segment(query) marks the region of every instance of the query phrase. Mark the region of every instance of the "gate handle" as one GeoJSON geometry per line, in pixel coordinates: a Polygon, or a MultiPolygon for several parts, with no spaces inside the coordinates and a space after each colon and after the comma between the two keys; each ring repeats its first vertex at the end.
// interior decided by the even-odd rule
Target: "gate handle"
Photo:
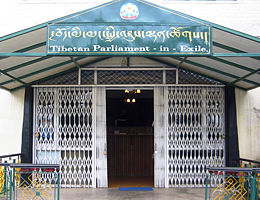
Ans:
{"type": "Polygon", "coordinates": [[[104,145],[104,155],[107,155],[107,146],[105,142],[104,145]]]}

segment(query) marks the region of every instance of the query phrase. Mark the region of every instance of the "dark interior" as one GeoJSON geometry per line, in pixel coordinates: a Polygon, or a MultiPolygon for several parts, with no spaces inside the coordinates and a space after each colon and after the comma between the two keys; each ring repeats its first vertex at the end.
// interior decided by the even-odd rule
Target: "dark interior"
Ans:
{"type": "Polygon", "coordinates": [[[140,94],[135,90],[128,89],[129,93],[125,93],[125,90],[107,90],[107,114],[106,112],[107,120],[108,168],[109,187],[136,186],[153,186],[154,165],[153,158],[153,151],[154,139],[153,126],[152,126],[154,118],[153,99],[153,90],[141,90],[140,94]],[[132,102],[134,98],[136,102],[132,102]]]}

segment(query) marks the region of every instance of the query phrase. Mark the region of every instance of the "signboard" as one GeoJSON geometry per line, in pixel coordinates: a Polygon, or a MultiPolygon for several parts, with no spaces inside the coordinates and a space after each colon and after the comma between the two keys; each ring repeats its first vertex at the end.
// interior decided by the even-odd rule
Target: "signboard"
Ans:
{"type": "Polygon", "coordinates": [[[86,55],[90,56],[103,55],[120,56],[133,55],[152,56],[197,55],[210,55],[212,51],[211,38],[211,29],[210,25],[163,25],[137,24],[117,23],[113,24],[73,23],[66,23],[62,24],[53,24],[48,26],[47,37],[47,55],[86,55]]]}

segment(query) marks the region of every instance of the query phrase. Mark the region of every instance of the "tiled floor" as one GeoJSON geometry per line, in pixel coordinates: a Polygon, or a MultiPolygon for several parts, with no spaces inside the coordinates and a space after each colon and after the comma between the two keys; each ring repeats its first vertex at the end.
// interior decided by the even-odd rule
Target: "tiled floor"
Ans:
{"type": "Polygon", "coordinates": [[[154,191],[120,191],[116,188],[108,189],[86,189],[81,188],[77,189],[61,189],[61,196],[60,200],[147,200],[201,200],[205,199],[205,189],[185,188],[181,188],[159,189],[154,189],[154,191]]]}

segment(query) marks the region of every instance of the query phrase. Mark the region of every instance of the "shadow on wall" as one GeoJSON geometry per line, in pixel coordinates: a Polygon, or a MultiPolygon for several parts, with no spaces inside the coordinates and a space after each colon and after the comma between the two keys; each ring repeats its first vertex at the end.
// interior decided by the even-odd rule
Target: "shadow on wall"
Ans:
{"type": "Polygon", "coordinates": [[[260,120],[260,109],[258,109],[255,107],[253,107],[253,109],[258,119],[259,118],[260,120]]]}

